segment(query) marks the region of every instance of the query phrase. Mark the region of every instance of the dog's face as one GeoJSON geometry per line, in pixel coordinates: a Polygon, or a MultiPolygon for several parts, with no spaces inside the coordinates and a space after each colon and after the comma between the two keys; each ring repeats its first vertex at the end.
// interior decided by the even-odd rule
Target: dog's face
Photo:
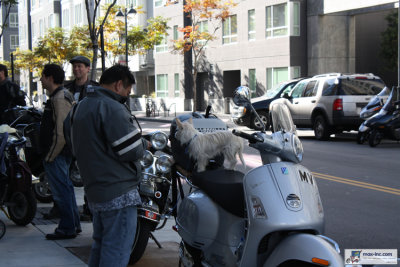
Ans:
{"type": "Polygon", "coordinates": [[[192,118],[185,122],[181,122],[177,117],[176,121],[177,125],[177,129],[175,134],[175,138],[180,141],[180,142],[182,145],[188,143],[193,137],[193,136],[197,134],[197,130],[194,128],[192,118]]]}

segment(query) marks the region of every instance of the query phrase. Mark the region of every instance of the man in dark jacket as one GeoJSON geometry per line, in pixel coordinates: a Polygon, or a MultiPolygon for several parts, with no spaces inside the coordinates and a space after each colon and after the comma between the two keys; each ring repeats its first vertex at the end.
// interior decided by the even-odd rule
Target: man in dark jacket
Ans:
{"type": "Polygon", "coordinates": [[[81,232],[78,210],[73,186],[69,176],[69,168],[71,163],[72,157],[71,153],[66,145],[63,130],[63,123],[71,108],[75,101],[71,93],[62,86],[65,75],[63,70],[59,65],[53,64],[45,64],[40,81],[44,89],[48,91],[50,98],[45,104],[40,130],[40,142],[42,150],[44,154],[44,162],[43,164],[53,196],[53,200],[57,204],[60,214],[60,220],[58,226],[53,233],[46,235],[46,239],[54,240],[75,238],[77,233],[81,232]]]}
{"type": "Polygon", "coordinates": [[[0,63],[0,123],[1,125],[3,113],[7,109],[12,108],[18,105],[22,106],[26,105],[24,92],[20,90],[20,87],[16,84],[12,82],[8,79],[8,70],[6,66],[0,63]]]}
{"type": "Polygon", "coordinates": [[[86,90],[89,85],[94,86],[100,85],[95,81],[90,80],[88,76],[90,71],[90,61],[87,57],[81,56],[76,56],[69,61],[72,65],[73,74],[75,78],[74,80],[65,84],[65,88],[67,88],[73,94],[76,101],[82,100],[86,95],[86,90]]]}
{"type": "Polygon", "coordinates": [[[69,116],[70,120],[68,126],[65,121],[65,132],[70,134],[70,140],[72,144],[72,149],[77,161],[83,179],[85,192],[93,215],[93,237],[94,241],[90,255],[89,266],[116,266],[125,267],[128,263],[135,235],[137,218],[137,205],[141,202],[137,187],[141,178],[141,168],[140,161],[148,144],[146,140],[141,138],[141,129],[134,121],[128,109],[124,104],[128,97],[135,80],[127,66],[115,65],[104,72],[100,79],[100,86],[88,88],[87,96],[74,107],[69,116]]]}

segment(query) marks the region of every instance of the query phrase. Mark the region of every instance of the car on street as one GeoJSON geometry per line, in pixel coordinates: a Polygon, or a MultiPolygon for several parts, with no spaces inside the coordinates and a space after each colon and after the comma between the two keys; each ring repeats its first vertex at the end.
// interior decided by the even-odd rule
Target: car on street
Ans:
{"type": "Polygon", "coordinates": [[[296,84],[292,90],[281,98],[274,100],[272,103],[280,102],[288,106],[294,122],[298,128],[311,128],[314,130],[315,138],[319,140],[326,140],[334,133],[339,133],[343,131],[357,130],[363,121],[359,116],[362,108],[377,94],[385,87],[385,83],[379,77],[372,74],[352,74],[328,73],[302,80],[296,84]]]}
{"type": "MultiPolygon", "coordinates": [[[[269,127],[269,104],[274,100],[281,97],[284,92],[288,92],[300,81],[305,78],[298,78],[292,80],[286,81],[278,84],[274,87],[266,92],[263,96],[251,99],[251,103],[254,108],[257,112],[260,118],[265,125],[267,130],[269,127]]],[[[236,125],[245,126],[257,130],[261,130],[262,126],[258,119],[249,107],[244,107],[234,106],[233,108],[232,117],[233,121],[236,125]]]]}

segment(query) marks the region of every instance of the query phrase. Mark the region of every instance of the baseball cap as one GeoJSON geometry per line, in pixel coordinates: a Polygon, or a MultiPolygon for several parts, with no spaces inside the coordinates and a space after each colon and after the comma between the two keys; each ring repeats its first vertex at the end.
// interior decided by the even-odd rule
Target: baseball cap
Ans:
{"type": "Polygon", "coordinates": [[[87,57],[83,56],[76,56],[69,61],[71,64],[76,63],[82,63],[86,65],[86,66],[90,66],[90,61],[87,57]]]}

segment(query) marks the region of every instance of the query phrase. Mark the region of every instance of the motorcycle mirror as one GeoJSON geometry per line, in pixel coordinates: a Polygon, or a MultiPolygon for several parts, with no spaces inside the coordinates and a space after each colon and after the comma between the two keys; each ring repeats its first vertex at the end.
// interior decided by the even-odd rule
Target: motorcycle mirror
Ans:
{"type": "Polygon", "coordinates": [[[233,102],[238,106],[244,106],[250,102],[250,90],[248,87],[244,86],[240,86],[236,88],[234,93],[233,102]]]}
{"type": "Polygon", "coordinates": [[[36,94],[33,99],[34,102],[38,102],[39,99],[37,94],[36,94]]]}

